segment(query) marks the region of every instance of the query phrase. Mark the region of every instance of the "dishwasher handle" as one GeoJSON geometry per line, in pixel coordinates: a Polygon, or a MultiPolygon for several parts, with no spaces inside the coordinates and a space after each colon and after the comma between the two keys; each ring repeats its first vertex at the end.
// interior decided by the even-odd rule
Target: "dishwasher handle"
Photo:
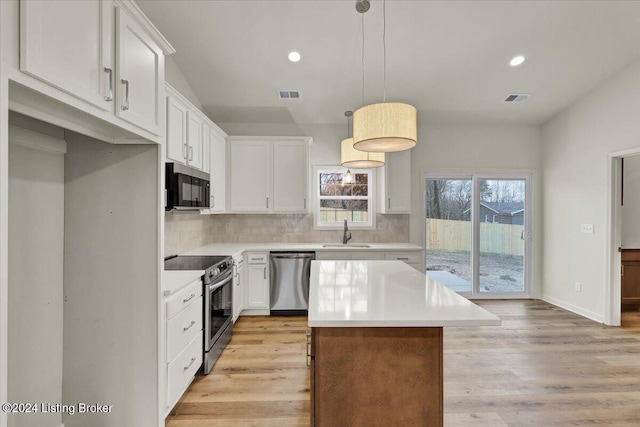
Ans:
{"type": "Polygon", "coordinates": [[[314,259],[315,257],[315,253],[303,253],[305,254],[297,253],[293,254],[285,253],[282,254],[278,253],[271,253],[270,256],[271,258],[286,259],[306,259],[310,258],[314,259]]]}

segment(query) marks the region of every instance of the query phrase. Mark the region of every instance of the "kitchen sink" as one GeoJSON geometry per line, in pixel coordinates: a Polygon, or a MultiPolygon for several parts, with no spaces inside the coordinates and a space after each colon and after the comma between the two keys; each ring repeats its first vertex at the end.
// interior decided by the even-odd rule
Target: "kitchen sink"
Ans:
{"type": "Polygon", "coordinates": [[[366,244],[323,244],[324,249],[325,248],[370,248],[370,245],[366,244]]]}

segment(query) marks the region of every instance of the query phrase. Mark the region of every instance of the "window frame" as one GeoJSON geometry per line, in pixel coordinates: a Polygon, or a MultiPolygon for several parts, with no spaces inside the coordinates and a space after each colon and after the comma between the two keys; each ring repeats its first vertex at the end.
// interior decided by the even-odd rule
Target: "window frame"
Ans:
{"type": "Polygon", "coordinates": [[[376,214],[376,180],[375,169],[353,169],[351,174],[364,173],[368,174],[368,196],[320,196],[320,173],[335,173],[346,174],[347,168],[339,166],[324,165],[326,166],[313,166],[314,180],[313,178],[314,185],[313,194],[314,206],[313,210],[314,220],[314,229],[321,230],[342,230],[344,226],[343,223],[331,222],[324,222],[320,221],[320,201],[328,199],[368,200],[368,216],[369,220],[366,222],[355,222],[349,221],[347,222],[349,229],[358,230],[376,230],[376,224],[375,218],[376,214]]]}

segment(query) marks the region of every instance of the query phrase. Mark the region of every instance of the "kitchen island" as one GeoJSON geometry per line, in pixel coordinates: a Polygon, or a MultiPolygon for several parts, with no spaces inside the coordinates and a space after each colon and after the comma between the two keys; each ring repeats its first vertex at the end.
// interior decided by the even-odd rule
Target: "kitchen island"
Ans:
{"type": "Polygon", "coordinates": [[[308,324],[312,329],[311,358],[311,426],[378,426],[401,425],[435,427],[443,425],[443,326],[496,326],[502,324],[499,318],[414,269],[399,261],[313,261],[311,269],[308,324]]]}

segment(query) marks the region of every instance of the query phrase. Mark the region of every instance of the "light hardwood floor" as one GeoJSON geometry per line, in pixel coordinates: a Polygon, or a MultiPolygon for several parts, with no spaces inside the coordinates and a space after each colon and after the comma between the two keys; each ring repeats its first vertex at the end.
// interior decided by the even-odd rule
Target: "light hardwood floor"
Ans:
{"type": "MultiPolygon", "coordinates": [[[[640,312],[623,312],[623,326],[619,328],[607,327],[540,301],[509,300],[505,301],[481,301],[477,303],[500,317],[504,323],[499,327],[445,328],[444,338],[445,426],[524,427],[591,425],[624,427],[640,426],[640,312]]],[[[293,427],[309,425],[309,376],[305,361],[306,347],[306,317],[241,317],[235,326],[233,338],[209,376],[198,377],[167,419],[166,427],[219,427],[264,426],[293,427]]]]}

